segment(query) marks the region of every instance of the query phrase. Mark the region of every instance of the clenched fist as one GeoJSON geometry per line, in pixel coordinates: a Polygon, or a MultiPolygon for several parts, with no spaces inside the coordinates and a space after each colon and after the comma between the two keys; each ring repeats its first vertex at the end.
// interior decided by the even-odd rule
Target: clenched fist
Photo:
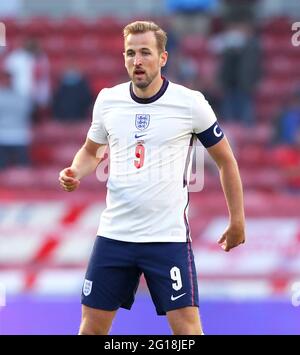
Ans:
{"type": "Polygon", "coordinates": [[[76,169],[69,167],[62,170],[59,175],[59,181],[62,188],[66,191],[71,192],[78,188],[80,184],[80,180],[77,177],[77,173],[76,169]]]}

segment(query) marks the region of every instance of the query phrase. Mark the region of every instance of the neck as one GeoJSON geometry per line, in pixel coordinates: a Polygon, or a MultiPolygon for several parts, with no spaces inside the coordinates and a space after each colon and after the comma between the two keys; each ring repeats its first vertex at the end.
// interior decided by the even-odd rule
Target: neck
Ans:
{"type": "Polygon", "coordinates": [[[155,95],[160,89],[163,83],[163,80],[160,74],[151,82],[151,84],[145,88],[139,88],[132,83],[133,91],[136,96],[140,98],[149,98],[155,95]]]}

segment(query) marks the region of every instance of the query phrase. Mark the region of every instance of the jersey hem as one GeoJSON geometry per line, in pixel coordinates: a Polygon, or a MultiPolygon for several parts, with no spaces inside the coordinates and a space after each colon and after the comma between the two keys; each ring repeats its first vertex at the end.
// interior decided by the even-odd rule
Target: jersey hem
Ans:
{"type": "Polygon", "coordinates": [[[172,243],[174,242],[179,243],[177,242],[183,243],[187,243],[186,235],[183,235],[182,237],[174,239],[174,237],[164,239],[163,241],[161,237],[150,237],[152,238],[146,237],[138,237],[144,240],[130,239],[125,239],[121,237],[109,235],[105,233],[101,233],[97,232],[97,237],[101,237],[105,238],[119,241],[123,242],[138,243],[172,243]]]}

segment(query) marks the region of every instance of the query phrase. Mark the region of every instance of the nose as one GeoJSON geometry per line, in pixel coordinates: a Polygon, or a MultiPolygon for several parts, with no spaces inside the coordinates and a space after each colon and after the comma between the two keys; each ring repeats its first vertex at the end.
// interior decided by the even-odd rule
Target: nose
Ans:
{"type": "Polygon", "coordinates": [[[134,65],[137,66],[141,65],[141,56],[137,54],[136,56],[135,54],[134,61],[134,65]]]}

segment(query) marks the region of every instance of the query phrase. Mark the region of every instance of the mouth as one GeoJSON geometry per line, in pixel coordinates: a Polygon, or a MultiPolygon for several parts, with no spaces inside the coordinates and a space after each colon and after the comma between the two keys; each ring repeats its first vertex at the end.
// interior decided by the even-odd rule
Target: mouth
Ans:
{"type": "Polygon", "coordinates": [[[138,69],[134,70],[134,75],[139,76],[141,76],[145,74],[145,71],[141,69],[138,69]]]}

